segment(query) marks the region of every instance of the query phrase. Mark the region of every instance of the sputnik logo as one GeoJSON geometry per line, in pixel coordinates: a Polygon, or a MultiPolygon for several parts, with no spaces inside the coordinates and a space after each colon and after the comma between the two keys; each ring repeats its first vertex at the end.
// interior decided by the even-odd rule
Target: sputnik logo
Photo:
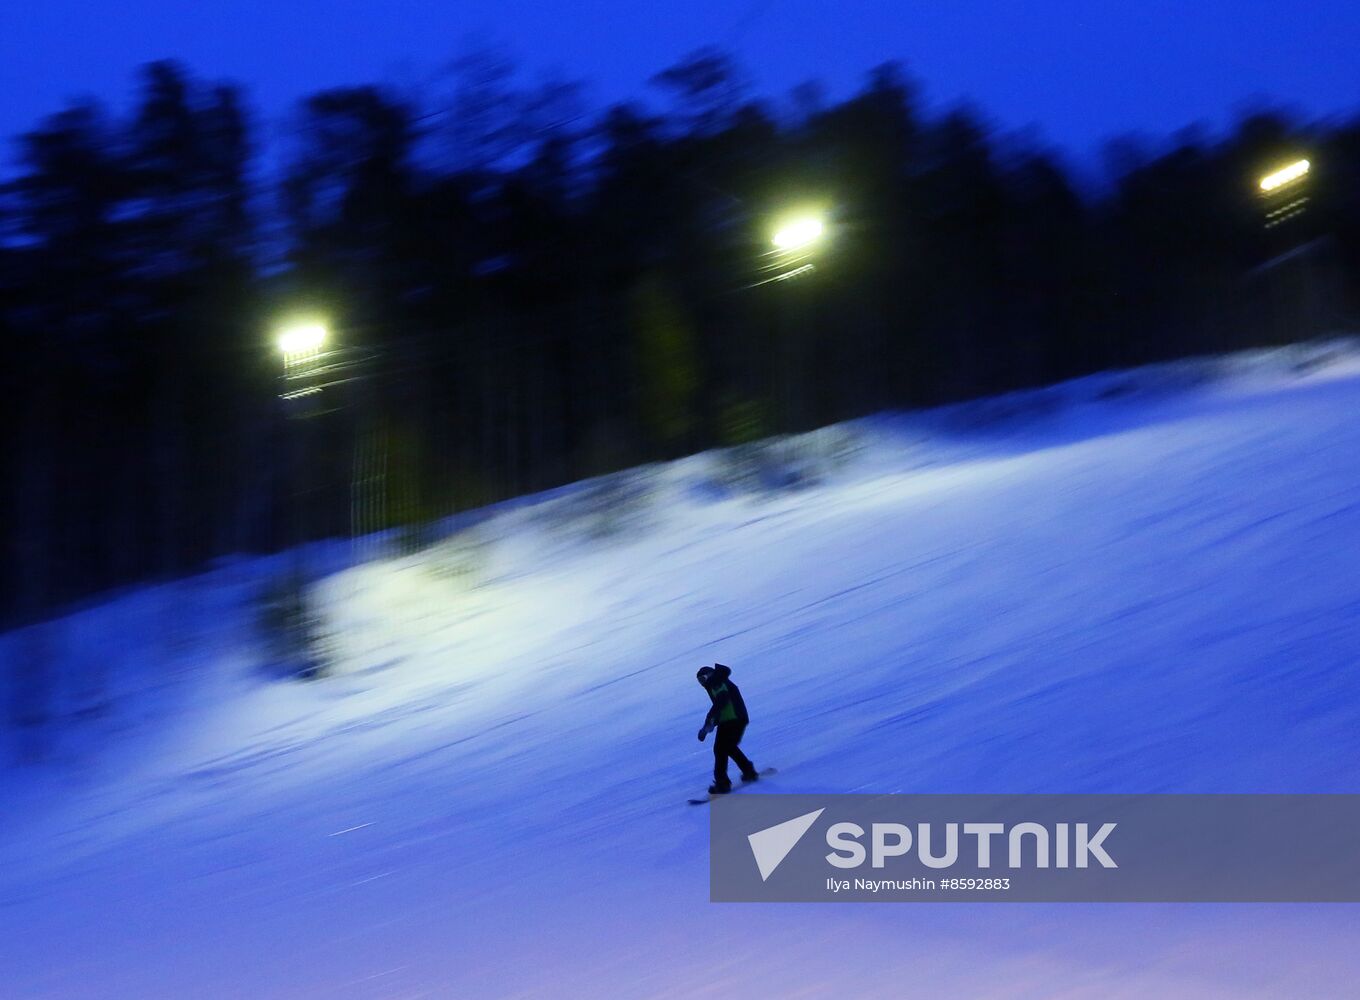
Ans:
{"type": "Polygon", "coordinates": [[[747,838],[763,881],[767,880],[807,832],[824,810],[823,808],[758,831],[747,838]]]}

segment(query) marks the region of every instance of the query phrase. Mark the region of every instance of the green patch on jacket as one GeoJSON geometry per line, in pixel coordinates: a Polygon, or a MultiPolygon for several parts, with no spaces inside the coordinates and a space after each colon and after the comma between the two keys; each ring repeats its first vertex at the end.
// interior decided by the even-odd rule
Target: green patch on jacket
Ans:
{"type": "Polygon", "coordinates": [[[710,691],[710,696],[716,706],[722,696],[723,701],[717,717],[717,723],[736,721],[737,714],[731,700],[726,684],[724,683],[710,691]]]}

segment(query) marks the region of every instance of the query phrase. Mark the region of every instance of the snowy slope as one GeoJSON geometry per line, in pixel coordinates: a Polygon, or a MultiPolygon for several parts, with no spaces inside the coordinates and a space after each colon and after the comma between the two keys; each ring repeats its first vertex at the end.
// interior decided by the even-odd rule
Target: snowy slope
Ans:
{"type": "MultiPolygon", "coordinates": [[[[0,995],[20,997],[248,997],[714,996],[1223,997],[1353,996],[1360,973],[1360,908],[1349,906],[715,906],[707,903],[707,814],[683,801],[706,783],[711,749],[693,738],[707,705],[692,673],[714,658],[733,665],[754,716],[745,748],[781,775],[750,792],[1360,791],[1360,574],[1360,366],[1349,353],[1303,373],[1281,352],[1198,366],[1095,377],[1042,392],[855,425],[859,451],[821,485],[763,496],[712,490],[713,455],[653,469],[620,534],[594,540],[573,512],[580,490],[512,509],[420,556],[367,563],[328,577],[318,591],[337,651],[338,674],[314,685],[264,681],[247,599],[271,568],[266,560],[229,565],[199,580],[136,592],[68,620],[53,641],[69,673],[91,661],[108,668],[114,710],[65,727],[49,764],[0,772],[0,995]]],[[[83,689],[68,679],[61,698],[79,708],[83,689]]],[[[13,664],[25,637],[7,636],[2,651],[13,664]]]]}

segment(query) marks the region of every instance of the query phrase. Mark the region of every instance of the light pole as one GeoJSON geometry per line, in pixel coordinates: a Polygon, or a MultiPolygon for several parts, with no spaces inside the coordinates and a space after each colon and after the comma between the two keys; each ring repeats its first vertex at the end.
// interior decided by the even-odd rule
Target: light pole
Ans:
{"type": "Polygon", "coordinates": [[[1278,342],[1296,339],[1299,331],[1289,329],[1291,322],[1304,322],[1311,336],[1316,318],[1312,272],[1309,254],[1317,241],[1303,240],[1300,219],[1308,211],[1313,164],[1309,158],[1298,158],[1274,169],[1258,178],[1257,188],[1263,207],[1264,227],[1271,236],[1268,240],[1270,258],[1255,271],[1266,275],[1271,303],[1274,340],[1278,342]],[[1298,263],[1290,268],[1297,273],[1297,283],[1289,282],[1285,265],[1297,259],[1298,263]],[[1302,308],[1281,308],[1281,297],[1290,298],[1289,306],[1301,298],[1302,308]],[[1298,291],[1298,296],[1288,295],[1291,286],[1298,291]]]}
{"type": "Polygon", "coordinates": [[[293,320],[279,327],[275,336],[275,344],[281,356],[283,366],[279,393],[284,415],[292,427],[289,433],[290,469],[293,488],[295,570],[300,577],[302,568],[302,546],[306,539],[305,504],[311,478],[306,474],[309,457],[304,446],[302,421],[316,412],[321,392],[320,376],[326,369],[326,348],[331,338],[327,323],[316,319],[293,320]]]}
{"type": "MultiPolygon", "coordinates": [[[[776,220],[770,236],[771,249],[767,251],[762,269],[767,275],[759,284],[790,281],[809,274],[816,269],[816,259],[825,248],[827,237],[827,222],[823,212],[816,209],[800,209],[776,220]]],[[[778,349],[781,365],[782,423],[787,434],[796,431],[800,417],[801,378],[798,369],[803,349],[808,338],[804,335],[806,324],[801,317],[801,310],[791,291],[780,298],[779,313],[781,318],[779,334],[781,342],[778,349]]]]}
{"type": "Polygon", "coordinates": [[[292,563],[279,623],[291,639],[289,653],[303,660],[299,674],[312,677],[318,669],[313,657],[310,616],[305,601],[306,575],[304,547],[308,540],[306,511],[311,486],[310,455],[303,439],[305,419],[316,413],[322,389],[321,378],[326,370],[327,346],[331,338],[327,323],[314,319],[288,321],[277,329],[273,340],[282,360],[278,397],[283,411],[287,441],[286,448],[292,507],[292,563]]]}

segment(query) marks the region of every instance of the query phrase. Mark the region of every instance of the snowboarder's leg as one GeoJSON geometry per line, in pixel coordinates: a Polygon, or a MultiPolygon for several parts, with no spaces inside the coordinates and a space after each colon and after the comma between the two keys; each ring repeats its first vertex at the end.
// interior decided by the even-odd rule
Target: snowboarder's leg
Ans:
{"type": "Polygon", "coordinates": [[[717,728],[714,743],[714,788],[730,788],[730,782],[727,765],[729,757],[736,748],[732,740],[732,732],[728,723],[720,723],[717,728]]]}
{"type": "Polygon", "coordinates": [[[733,723],[734,732],[728,752],[729,757],[737,764],[744,779],[751,780],[758,774],[753,764],[739,748],[739,743],[744,733],[745,724],[733,723]]]}
{"type": "Polygon", "coordinates": [[[729,758],[737,763],[743,776],[749,778],[756,773],[754,765],[739,748],[738,744],[744,732],[745,725],[738,722],[728,722],[718,724],[714,747],[715,760],[714,781],[715,787],[730,787],[727,764],[729,758]]]}

